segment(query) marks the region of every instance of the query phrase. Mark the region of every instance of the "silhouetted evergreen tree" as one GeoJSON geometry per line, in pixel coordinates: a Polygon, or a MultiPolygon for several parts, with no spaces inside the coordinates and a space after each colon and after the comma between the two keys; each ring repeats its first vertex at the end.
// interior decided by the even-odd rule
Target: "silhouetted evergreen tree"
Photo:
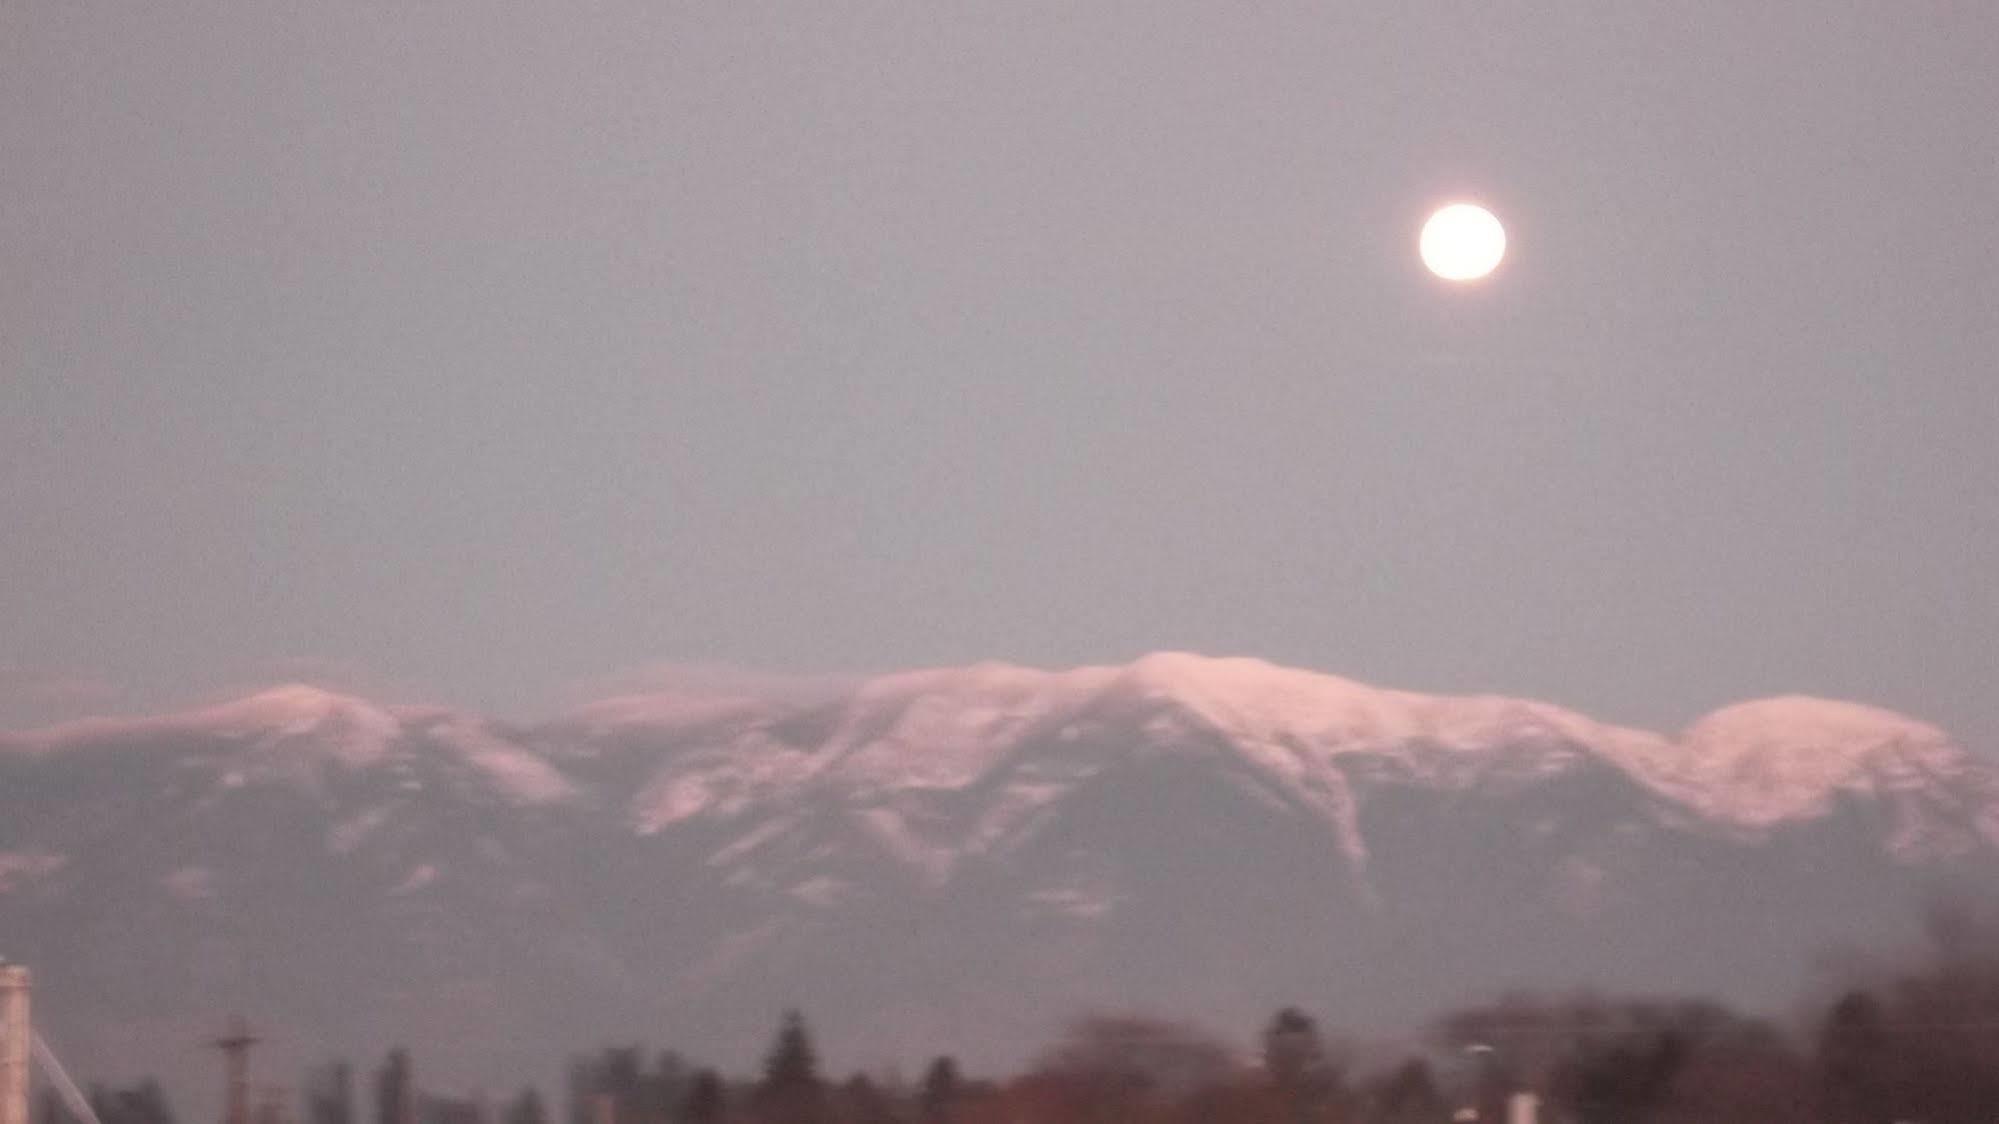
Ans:
{"type": "Polygon", "coordinates": [[[794,1009],[786,1012],[781,1025],[765,1058],[762,1077],[756,1092],[757,1109],[767,1119],[792,1124],[811,1124],[824,1118],[825,1085],[818,1072],[818,1057],[802,1014],[794,1009]]]}
{"type": "Polygon", "coordinates": [[[724,1118],[726,1111],[726,1095],[722,1080],[714,1070],[705,1068],[698,1071],[689,1083],[687,1093],[680,1106],[680,1119],[683,1124],[716,1124],[724,1118]]]}
{"type": "Polygon", "coordinates": [[[1341,1077],[1329,1057],[1315,1020],[1296,1008],[1286,1007],[1275,1014],[1261,1035],[1263,1065],[1267,1077],[1295,1121],[1309,1121],[1332,1101],[1341,1077]]]}
{"type": "Polygon", "coordinates": [[[926,1069],[920,1092],[920,1106],[925,1124],[949,1124],[955,1114],[956,1107],[963,1094],[963,1079],[955,1059],[947,1055],[935,1058],[926,1069]]]}
{"type": "Polygon", "coordinates": [[[413,1068],[409,1052],[404,1047],[395,1047],[388,1054],[383,1064],[376,1072],[374,1090],[375,1094],[376,1124],[418,1124],[416,1111],[417,1107],[413,1068]]]}
{"type": "Polygon", "coordinates": [[[1820,1110],[1828,1124],[1885,1124],[1895,1118],[1893,1083],[1887,1072],[1894,1061],[1895,1049],[1884,1024],[1884,1013],[1878,1000],[1864,991],[1851,991],[1840,999],[1827,1014],[1817,1040],[1816,1074],[1820,1095],[1820,1110]]]}
{"type": "Polygon", "coordinates": [[[593,1120],[592,1124],[656,1124],[646,1119],[646,1080],[642,1073],[640,1048],[635,1046],[603,1049],[594,1070],[593,1090],[598,1104],[608,1105],[611,1115],[609,1120],[593,1120]]]}

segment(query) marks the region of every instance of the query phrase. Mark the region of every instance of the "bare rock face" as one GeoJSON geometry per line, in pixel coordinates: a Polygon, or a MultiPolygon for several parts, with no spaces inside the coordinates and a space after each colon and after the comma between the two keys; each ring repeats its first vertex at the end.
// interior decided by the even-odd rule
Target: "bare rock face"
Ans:
{"type": "Polygon", "coordinates": [[[1249,660],[1159,653],[1127,666],[1048,671],[997,665],[904,673],[844,684],[710,683],[604,701],[526,729],[439,709],[388,708],[306,687],[285,687],[207,711],[139,720],[95,720],[0,738],[0,919],[8,956],[35,964],[49,1031],[86,1073],[193,1076],[192,1045],[227,1010],[256,1015],[284,1065],[411,1044],[437,1085],[496,1088],[550,1074],[565,1050],[639,1038],[731,1064],[747,1062],[785,1006],[804,1006],[838,1058],[912,1062],[942,1049],[1001,1065],[1047,1039],[1059,1019],[1089,1008],[1142,1008],[1242,1030],[1286,1003],[1312,1007],[1336,1024],[1397,1026],[1438,1007],[1519,985],[1695,990],[1776,1005],[1829,947],[1905,936],[1928,894],[1999,883],[1999,770],[1924,723],[1859,705],[1791,697],[1728,707],[1671,740],[1522,699],[1425,697],[1249,660]]]}

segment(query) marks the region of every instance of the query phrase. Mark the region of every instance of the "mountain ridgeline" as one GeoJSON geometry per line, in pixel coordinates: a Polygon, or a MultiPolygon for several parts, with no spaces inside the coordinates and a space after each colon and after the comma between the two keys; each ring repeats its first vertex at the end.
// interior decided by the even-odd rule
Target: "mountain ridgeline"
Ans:
{"type": "Polygon", "coordinates": [[[501,1088],[565,1043],[624,1038],[684,1042],[727,1063],[751,1056],[780,1008],[802,1007],[862,1064],[956,1052],[980,1064],[1011,1065],[1067,1015],[1134,1008],[1241,1028],[1292,1002],[1355,1026],[1402,1026],[1443,1006],[1520,985],[1709,992],[1749,1005],[1784,1002],[1828,948],[1895,942],[1916,931],[1925,897],[1999,885],[1999,769],[1926,724],[1870,707],[1798,697],[1747,703],[1710,714],[1676,739],[1605,725],[1537,701],[1414,695],[1250,660],[1159,653],[1126,666],[1044,671],[997,665],[903,673],[832,686],[706,684],[610,699],[541,725],[513,726],[443,709],[385,707],[309,687],[284,687],[209,710],[154,718],[88,720],[0,739],[0,951],[36,968],[40,1019],[79,1067],[110,1075],[188,1071],[203,1033],[237,1009],[264,1025],[283,1064],[413,1041],[441,1081],[501,1088]]]}

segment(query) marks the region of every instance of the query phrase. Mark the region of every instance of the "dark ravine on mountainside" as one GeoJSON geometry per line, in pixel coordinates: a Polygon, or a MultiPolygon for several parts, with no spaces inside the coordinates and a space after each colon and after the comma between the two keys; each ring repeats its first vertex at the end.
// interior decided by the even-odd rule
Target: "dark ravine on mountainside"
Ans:
{"type": "Polygon", "coordinates": [[[44,1027],[86,1073],[207,1075],[196,1045],[227,1011],[243,1010],[268,1030],[277,1069],[342,1053],[365,1062],[396,1041],[414,1046],[433,1081],[500,1091],[585,1043],[640,1039],[735,1064],[759,1049],[782,1006],[803,1006],[843,1061],[913,1063],[943,1049],[981,1065],[1012,1062],[1084,1008],[1142,1008],[1242,1031],[1287,1002],[1313,1007],[1335,1025],[1391,1027],[1514,984],[1718,992],[1741,1004],[1780,1004],[1824,950],[1906,937],[1930,894],[1999,883],[1999,769],[1923,723],[1856,704],[1791,698],[1717,711],[1675,739],[1603,725],[1541,702],[1411,695],[1255,661],[1159,653],[1126,666],[1047,672],[1000,665],[905,673],[810,691],[710,686],[612,699],[528,728],[435,708],[389,708],[307,687],[286,687],[205,711],[148,719],[93,720],[0,738],[0,951],[36,968],[44,1027]]]}

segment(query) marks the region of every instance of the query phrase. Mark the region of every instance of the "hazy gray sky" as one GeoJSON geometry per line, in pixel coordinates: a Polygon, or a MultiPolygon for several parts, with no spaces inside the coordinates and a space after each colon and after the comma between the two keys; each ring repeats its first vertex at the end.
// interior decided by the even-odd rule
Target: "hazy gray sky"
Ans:
{"type": "Polygon", "coordinates": [[[1792,690],[1883,702],[1999,747],[1999,7],[1988,3],[1375,4],[182,2],[11,1],[0,15],[0,719],[157,703],[276,677],[348,679],[399,697],[546,714],[574,683],[659,660],[834,671],[1001,659],[1053,665],[1121,660],[1155,647],[1255,655],[1402,687],[1523,693],[1666,729],[1730,700],[1792,690]],[[1460,195],[1485,201],[1510,227],[1512,256],[1489,285],[1455,290],[1420,271],[1413,242],[1427,208],[1460,195]]]}

